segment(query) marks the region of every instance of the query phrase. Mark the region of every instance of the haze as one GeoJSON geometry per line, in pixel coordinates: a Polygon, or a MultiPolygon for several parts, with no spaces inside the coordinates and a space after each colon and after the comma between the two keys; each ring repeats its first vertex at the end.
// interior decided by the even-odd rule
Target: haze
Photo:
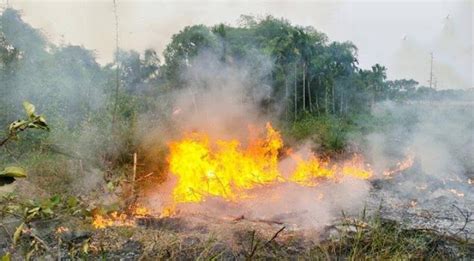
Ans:
{"type": "MultiPolygon", "coordinates": [[[[118,0],[119,32],[119,46],[123,49],[133,49],[141,51],[147,48],[155,48],[160,54],[170,41],[172,36],[187,25],[200,24],[211,25],[222,23],[233,25],[237,24],[241,14],[249,14],[258,16],[271,15],[288,19],[291,23],[306,26],[312,26],[328,35],[331,41],[353,41],[359,49],[359,60],[361,67],[368,68],[377,62],[388,67],[388,79],[403,78],[412,78],[424,85],[428,85],[430,66],[430,52],[434,53],[434,72],[437,88],[473,88],[473,31],[472,18],[474,11],[472,1],[315,1],[159,1],[154,2],[118,0]]],[[[41,28],[47,37],[55,43],[80,45],[94,50],[100,62],[105,63],[112,61],[115,44],[115,25],[112,1],[27,1],[3,0],[3,5],[22,10],[24,20],[37,28],[41,28]]]]}

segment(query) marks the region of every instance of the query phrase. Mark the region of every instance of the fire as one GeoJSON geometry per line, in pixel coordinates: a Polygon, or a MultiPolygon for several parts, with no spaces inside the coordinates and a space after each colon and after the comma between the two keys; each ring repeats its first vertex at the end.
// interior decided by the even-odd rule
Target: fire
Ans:
{"type": "Polygon", "coordinates": [[[369,165],[365,166],[364,160],[362,156],[358,154],[356,154],[349,162],[345,162],[343,165],[342,172],[344,176],[349,176],[360,179],[369,179],[372,175],[373,174],[371,170],[369,165]]]}
{"type": "Polygon", "coordinates": [[[280,134],[273,129],[271,125],[267,124],[267,134],[265,138],[251,140],[247,148],[243,148],[240,142],[236,140],[225,141],[219,139],[214,146],[211,146],[208,136],[202,133],[189,133],[181,140],[170,144],[169,168],[170,172],[178,177],[178,183],[173,192],[174,202],[202,202],[206,196],[216,196],[231,200],[247,197],[245,191],[262,185],[278,181],[282,178],[278,170],[278,153],[283,144],[280,134]]]}
{"type": "Polygon", "coordinates": [[[337,180],[345,176],[361,179],[368,179],[373,175],[369,167],[365,166],[361,155],[355,155],[351,160],[344,163],[340,166],[320,159],[314,155],[310,155],[309,159],[305,160],[299,155],[290,151],[289,155],[296,164],[295,170],[289,175],[285,175],[278,170],[279,162],[279,153],[283,146],[281,135],[267,122],[266,129],[266,135],[262,138],[255,137],[250,140],[248,146],[244,147],[238,140],[219,140],[212,145],[207,134],[194,132],[185,135],[183,139],[173,142],[169,145],[170,149],[170,155],[168,159],[170,174],[177,176],[177,183],[173,191],[173,199],[175,203],[194,202],[203,202],[207,196],[218,197],[231,201],[242,199],[249,197],[248,191],[257,187],[286,182],[296,183],[303,186],[315,186],[322,180],[337,180]]]}
{"type": "Polygon", "coordinates": [[[414,161],[415,158],[413,154],[408,154],[408,155],[405,160],[402,161],[397,163],[396,167],[388,170],[385,170],[383,173],[384,176],[391,177],[393,174],[401,172],[409,168],[413,165],[414,161]]]}
{"type": "Polygon", "coordinates": [[[296,161],[297,165],[296,169],[288,180],[304,186],[314,186],[318,184],[318,180],[325,178],[331,178],[335,176],[336,170],[330,168],[328,162],[320,160],[313,155],[306,161],[304,160],[298,155],[290,153],[291,158],[296,161]]]}
{"type": "Polygon", "coordinates": [[[135,219],[138,218],[149,216],[150,212],[148,208],[137,205],[137,206],[132,207],[130,214],[122,213],[115,211],[108,214],[94,214],[92,224],[94,228],[100,229],[112,226],[135,226],[135,219]]]}
{"type": "MultiPolygon", "coordinates": [[[[236,139],[226,140],[212,140],[206,133],[192,132],[184,134],[183,138],[169,143],[168,167],[169,173],[176,178],[176,182],[173,186],[171,194],[171,201],[161,209],[160,217],[167,217],[175,215],[180,212],[178,205],[182,203],[197,203],[205,201],[209,197],[214,197],[233,202],[255,197],[255,189],[287,183],[295,184],[299,186],[312,187],[328,181],[339,182],[346,177],[365,180],[374,176],[370,165],[366,164],[362,155],[355,154],[352,158],[335,163],[327,159],[323,159],[311,153],[304,158],[300,153],[288,150],[286,155],[293,164],[293,170],[280,169],[281,152],[283,148],[283,141],[279,132],[268,123],[262,136],[252,130],[249,141],[245,144],[236,139]]],[[[140,206],[134,206],[125,213],[114,212],[104,215],[98,214],[94,215],[92,225],[96,228],[103,228],[111,226],[134,226],[136,218],[150,216],[150,212],[147,208],[140,206]]],[[[384,174],[388,176],[406,169],[413,164],[414,158],[410,155],[407,159],[397,164],[395,168],[385,171],[384,174]]],[[[315,195],[315,200],[321,200],[326,196],[322,193],[315,195]]]]}

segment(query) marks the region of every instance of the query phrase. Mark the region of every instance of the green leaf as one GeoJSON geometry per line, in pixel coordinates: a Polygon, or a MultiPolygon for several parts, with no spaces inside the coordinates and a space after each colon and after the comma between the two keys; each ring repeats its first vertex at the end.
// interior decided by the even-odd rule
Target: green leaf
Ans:
{"type": "Polygon", "coordinates": [[[48,207],[43,209],[42,208],[42,212],[49,215],[53,215],[54,213],[52,209],[48,207]]]}
{"type": "Polygon", "coordinates": [[[7,177],[18,178],[22,178],[27,177],[26,171],[23,168],[11,166],[10,167],[6,167],[4,170],[0,171],[0,177],[7,177]]]}
{"type": "Polygon", "coordinates": [[[77,206],[78,204],[78,199],[76,197],[70,196],[69,196],[67,200],[67,203],[68,207],[73,208],[77,206]]]}
{"type": "Polygon", "coordinates": [[[11,255],[8,251],[6,254],[1,257],[1,261],[10,261],[11,259],[11,255]]]}
{"type": "Polygon", "coordinates": [[[35,112],[35,106],[32,104],[26,101],[24,101],[23,104],[25,111],[27,115],[30,119],[32,119],[36,117],[35,112]]]}
{"type": "Polygon", "coordinates": [[[51,196],[50,201],[53,206],[59,204],[61,201],[61,199],[59,195],[56,195],[52,197],[51,196]]]}

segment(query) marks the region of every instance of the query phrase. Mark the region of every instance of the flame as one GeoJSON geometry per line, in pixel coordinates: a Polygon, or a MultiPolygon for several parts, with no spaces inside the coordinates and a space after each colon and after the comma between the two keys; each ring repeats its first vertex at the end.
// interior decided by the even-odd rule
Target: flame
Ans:
{"type": "Polygon", "coordinates": [[[371,170],[369,165],[365,166],[364,160],[361,154],[355,154],[352,159],[348,162],[344,162],[342,172],[344,176],[349,176],[360,179],[368,179],[373,175],[372,170],[371,170]]]}
{"type": "Polygon", "coordinates": [[[218,139],[215,146],[211,146],[208,136],[202,133],[189,133],[181,140],[170,144],[169,168],[170,172],[178,177],[178,183],[173,192],[174,202],[202,202],[206,196],[217,196],[225,199],[234,200],[247,197],[245,191],[254,187],[274,182],[282,178],[278,170],[278,151],[282,148],[283,144],[280,134],[267,124],[267,134],[265,138],[251,140],[247,148],[243,148],[238,140],[223,141],[218,139]]]}
{"type": "Polygon", "coordinates": [[[335,170],[330,168],[328,162],[320,160],[313,155],[311,155],[307,161],[303,160],[299,155],[290,152],[290,156],[296,161],[297,165],[296,169],[288,180],[304,186],[314,186],[318,184],[318,180],[321,180],[325,178],[330,178],[334,177],[336,173],[335,170]]]}
{"type": "Polygon", "coordinates": [[[336,181],[342,177],[347,176],[360,179],[367,179],[373,175],[371,169],[364,165],[363,159],[360,155],[356,155],[350,160],[339,166],[320,159],[314,155],[310,155],[309,159],[305,160],[299,155],[290,151],[289,156],[295,161],[296,165],[294,172],[289,175],[284,175],[278,170],[279,160],[279,153],[283,146],[283,142],[280,133],[273,128],[269,122],[266,126],[266,134],[263,138],[253,137],[249,142],[248,146],[244,147],[238,140],[218,140],[212,145],[207,134],[195,132],[186,134],[183,139],[170,143],[169,169],[170,173],[177,177],[177,183],[173,191],[173,203],[196,202],[204,201],[209,196],[222,198],[226,200],[233,201],[250,197],[248,191],[257,187],[279,183],[290,182],[305,186],[315,186],[322,180],[332,179],[336,181]]]}
{"type": "Polygon", "coordinates": [[[97,229],[101,229],[112,226],[135,226],[135,219],[138,218],[149,216],[150,212],[148,208],[138,205],[131,208],[131,214],[121,213],[115,211],[108,214],[94,214],[92,223],[93,227],[97,229]]]}
{"type": "Polygon", "coordinates": [[[395,167],[391,169],[383,171],[383,175],[386,176],[390,178],[390,177],[395,174],[403,171],[409,168],[413,165],[414,161],[415,158],[413,154],[409,153],[407,156],[403,161],[397,163],[395,167]]]}
{"type": "MultiPolygon", "coordinates": [[[[169,217],[179,213],[178,204],[183,203],[196,203],[204,201],[209,197],[217,197],[229,201],[236,201],[252,197],[253,189],[285,183],[291,183],[301,186],[316,186],[326,181],[338,182],[345,177],[360,179],[369,179],[374,175],[370,165],[366,164],[362,155],[354,154],[352,158],[341,162],[335,163],[312,154],[305,157],[288,149],[287,156],[294,162],[294,168],[289,174],[280,170],[280,153],[283,147],[283,141],[279,132],[273,128],[271,124],[267,122],[264,135],[260,135],[251,129],[250,138],[246,146],[236,139],[211,141],[211,139],[207,134],[199,132],[184,133],[183,138],[169,143],[169,156],[167,157],[169,173],[177,178],[171,194],[172,201],[161,210],[160,217],[169,217]]],[[[113,212],[109,214],[94,214],[92,225],[96,228],[105,228],[111,226],[134,226],[136,218],[150,216],[150,211],[145,206],[132,206],[127,213],[113,212]]],[[[395,168],[383,172],[388,176],[408,168],[414,163],[414,157],[410,154],[405,160],[397,164],[395,168]]],[[[315,200],[321,200],[326,196],[322,193],[315,195],[315,200]]],[[[412,203],[412,207],[417,205],[412,203]]]]}

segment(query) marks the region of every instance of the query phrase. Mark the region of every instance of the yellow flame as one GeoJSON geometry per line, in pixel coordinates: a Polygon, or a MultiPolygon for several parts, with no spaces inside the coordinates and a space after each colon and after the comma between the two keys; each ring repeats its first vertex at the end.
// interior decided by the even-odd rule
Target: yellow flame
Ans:
{"type": "MultiPolygon", "coordinates": [[[[243,146],[238,140],[219,140],[212,142],[207,134],[196,132],[188,133],[181,139],[170,143],[168,161],[169,172],[177,178],[177,182],[172,191],[172,202],[161,210],[160,217],[168,217],[178,213],[177,205],[181,203],[194,202],[202,202],[208,197],[217,197],[231,201],[235,201],[249,197],[251,189],[279,183],[293,183],[302,186],[315,186],[326,180],[337,181],[345,177],[350,177],[358,179],[368,179],[374,175],[370,167],[365,163],[362,156],[356,154],[350,159],[336,164],[312,154],[306,159],[289,150],[288,154],[295,164],[294,170],[290,173],[281,173],[279,169],[279,154],[284,146],[280,133],[267,123],[266,132],[263,136],[252,133],[247,146],[243,146]]],[[[135,218],[149,216],[150,212],[147,208],[140,206],[134,206],[127,214],[115,212],[105,215],[95,214],[92,225],[96,228],[104,228],[110,226],[130,226],[135,225],[135,218]]],[[[388,176],[408,168],[413,164],[413,157],[409,155],[407,159],[397,164],[395,168],[383,172],[388,176]]],[[[320,193],[314,198],[320,200],[324,198],[324,194],[320,193]]]]}
{"type": "Polygon", "coordinates": [[[281,178],[278,169],[278,152],[283,144],[280,134],[274,130],[268,123],[266,139],[252,140],[245,150],[237,140],[224,141],[218,140],[215,147],[211,147],[208,136],[201,133],[192,133],[187,135],[181,140],[170,144],[169,171],[178,177],[178,183],[174,189],[173,196],[175,202],[200,202],[207,196],[218,196],[232,201],[246,196],[245,191],[260,185],[274,182],[281,178]]]}
{"type": "Polygon", "coordinates": [[[279,153],[283,146],[283,142],[280,133],[273,128],[269,122],[266,126],[266,135],[262,138],[253,138],[245,149],[238,140],[225,141],[220,139],[212,146],[207,135],[203,133],[189,133],[183,139],[170,143],[169,171],[179,179],[173,191],[173,197],[174,203],[193,202],[200,202],[209,196],[219,197],[232,201],[248,197],[247,191],[259,186],[283,182],[291,182],[306,186],[316,186],[321,179],[337,179],[337,172],[341,176],[349,176],[360,179],[367,179],[372,175],[372,171],[364,165],[362,157],[357,154],[349,161],[340,166],[332,165],[312,155],[308,160],[304,160],[298,155],[290,152],[290,156],[296,163],[296,170],[286,180],[278,169],[279,159],[279,153]]]}
{"type": "Polygon", "coordinates": [[[304,186],[314,186],[318,184],[318,180],[325,178],[331,178],[335,176],[335,169],[328,168],[328,163],[320,160],[313,155],[310,156],[309,160],[305,161],[298,155],[291,153],[290,152],[290,156],[296,161],[297,165],[296,169],[290,177],[289,181],[297,183],[304,186]]]}
{"type": "Polygon", "coordinates": [[[115,211],[108,214],[94,214],[92,223],[93,227],[97,229],[101,229],[112,226],[135,226],[135,219],[138,218],[149,216],[150,212],[148,208],[142,206],[136,205],[131,208],[131,214],[121,213],[115,211]]]}

